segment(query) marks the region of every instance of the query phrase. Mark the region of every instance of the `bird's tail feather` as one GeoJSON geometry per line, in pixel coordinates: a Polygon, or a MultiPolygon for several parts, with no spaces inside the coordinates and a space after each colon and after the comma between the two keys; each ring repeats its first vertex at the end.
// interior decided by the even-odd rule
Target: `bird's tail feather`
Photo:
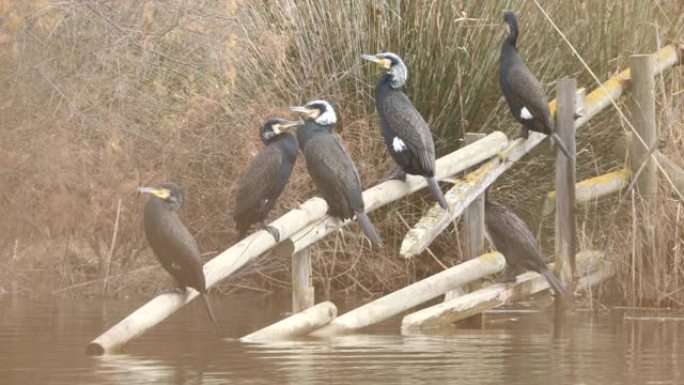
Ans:
{"type": "Polygon", "coordinates": [[[434,177],[426,177],[427,183],[433,195],[438,202],[442,209],[447,210],[448,206],[445,198],[437,182],[434,177]]]}
{"type": "Polygon", "coordinates": [[[218,329],[218,322],[212,307],[209,300],[208,295],[205,293],[201,293],[202,298],[206,309],[210,319],[217,331],[218,329]]]}
{"type": "Polygon", "coordinates": [[[559,148],[564,154],[567,158],[572,159],[574,159],[574,156],[571,156],[569,151],[560,137],[557,133],[558,132],[552,132],[551,135],[552,140],[556,143],[559,148]]]}
{"type": "Polygon", "coordinates": [[[368,216],[364,211],[360,211],[356,213],[357,220],[363,232],[366,236],[374,245],[381,246],[383,245],[383,240],[378,234],[368,216]]]}
{"type": "Polygon", "coordinates": [[[554,292],[559,296],[564,297],[567,293],[565,289],[560,281],[552,271],[547,268],[542,268],[541,273],[545,278],[554,292]]]}

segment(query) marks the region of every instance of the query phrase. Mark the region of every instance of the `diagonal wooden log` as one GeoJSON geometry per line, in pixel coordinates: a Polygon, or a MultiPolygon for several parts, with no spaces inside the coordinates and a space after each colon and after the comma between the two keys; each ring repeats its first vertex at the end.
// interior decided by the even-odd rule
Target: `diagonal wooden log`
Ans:
{"type": "Polygon", "coordinates": [[[322,337],[348,333],[381,322],[413,307],[444,294],[450,290],[486,276],[502,271],[505,267],[505,260],[501,254],[495,252],[489,253],[454,266],[357,308],[340,316],[324,327],[311,333],[312,336],[322,337]]]}
{"type": "MultiPolygon", "coordinates": [[[[405,316],[402,322],[402,331],[412,331],[436,327],[454,322],[533,294],[550,288],[544,277],[534,272],[527,272],[518,276],[515,283],[508,284],[504,283],[496,283],[484,288],[446,302],[441,303],[431,307],[423,309],[405,316]]],[[[597,251],[583,251],[577,255],[577,274],[582,277],[599,269],[604,263],[604,253],[597,251]]],[[[553,270],[553,263],[549,266],[553,270]]]]}
{"type": "Polygon", "coordinates": [[[241,338],[240,340],[246,342],[272,341],[274,340],[291,338],[296,336],[305,335],[327,324],[337,316],[337,307],[331,302],[325,301],[302,311],[241,338]]]}
{"type": "MultiPolygon", "coordinates": [[[[104,333],[89,344],[86,348],[87,354],[98,355],[114,352],[124,344],[162,321],[196,297],[198,293],[189,288],[185,293],[168,293],[157,296],[104,333]]],[[[279,230],[281,240],[292,239],[295,243],[295,252],[299,251],[349,222],[342,222],[326,215],[327,205],[323,199],[314,197],[269,224],[279,230]]],[[[276,246],[276,242],[268,232],[261,230],[247,237],[212,259],[204,265],[207,287],[211,287],[230,275],[253,259],[276,246]]],[[[506,135],[500,132],[494,132],[476,143],[453,152],[437,160],[436,165],[436,177],[439,179],[451,176],[477,164],[493,156],[506,146],[508,142],[506,135]]],[[[406,182],[390,180],[370,188],[363,193],[367,211],[371,211],[426,187],[424,177],[408,176],[406,182]]]]}
{"type": "MultiPolygon", "coordinates": [[[[406,235],[401,247],[400,254],[406,259],[422,253],[443,230],[462,213],[448,212],[439,212],[432,207],[426,214],[406,235]]],[[[578,132],[580,127],[620,97],[629,85],[630,79],[630,70],[624,70],[608,80],[599,87],[595,89],[584,98],[584,104],[580,111],[580,115],[575,121],[575,126],[578,132]]],[[[501,166],[503,169],[490,171],[498,175],[512,166],[513,163],[521,158],[545,139],[545,135],[532,132],[526,141],[516,140],[504,151],[506,160],[501,166]]],[[[674,44],[665,47],[653,54],[655,75],[660,74],[666,69],[680,62],[680,49],[674,44]]],[[[553,99],[549,104],[550,112],[555,115],[557,101],[553,99]]],[[[473,201],[469,193],[465,195],[460,195],[462,199],[473,201]]],[[[460,186],[454,186],[452,190],[457,190],[460,186]]],[[[452,193],[459,196],[458,190],[452,193]]],[[[451,190],[444,195],[449,194],[451,190]]]]}
{"type": "Polygon", "coordinates": [[[673,182],[674,186],[679,192],[678,196],[680,197],[684,196],[684,169],[679,166],[666,155],[658,151],[656,153],[656,157],[658,161],[662,166],[665,172],[669,175],[673,182]]]}

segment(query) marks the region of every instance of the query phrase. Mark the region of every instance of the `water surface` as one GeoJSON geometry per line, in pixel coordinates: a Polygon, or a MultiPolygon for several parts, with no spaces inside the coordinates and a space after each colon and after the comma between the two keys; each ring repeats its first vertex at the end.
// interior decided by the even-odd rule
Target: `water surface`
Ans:
{"type": "MultiPolygon", "coordinates": [[[[122,354],[91,358],[83,353],[87,343],[138,306],[142,301],[65,300],[36,301],[0,296],[0,384],[327,384],[684,384],[684,320],[681,313],[614,310],[595,314],[580,312],[565,319],[554,332],[552,313],[541,311],[487,314],[483,327],[452,329],[437,334],[401,336],[398,318],[359,334],[328,339],[304,339],[266,344],[243,343],[233,339],[222,340],[217,338],[200,303],[193,303],[154,329],[128,345],[122,354]]],[[[286,298],[214,298],[213,302],[225,337],[240,337],[279,319],[291,306],[286,298]]]]}

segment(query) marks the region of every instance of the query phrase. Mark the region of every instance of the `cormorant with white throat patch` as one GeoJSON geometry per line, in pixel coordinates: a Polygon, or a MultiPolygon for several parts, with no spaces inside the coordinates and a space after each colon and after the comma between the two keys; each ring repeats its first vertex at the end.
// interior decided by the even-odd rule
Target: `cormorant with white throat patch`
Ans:
{"type": "Polygon", "coordinates": [[[304,119],[305,123],[297,129],[297,140],[306,160],[307,168],[313,180],[329,207],[329,214],[343,220],[356,216],[358,222],[367,238],[375,245],[382,245],[383,241],[377,233],[365,211],[360,178],[353,162],[349,155],[333,132],[337,119],[334,109],[326,100],[314,100],[303,106],[291,107],[292,111],[299,113],[304,119]]]}
{"type": "Polygon", "coordinates": [[[241,240],[253,223],[260,223],[261,228],[268,231],[278,243],[280,239],[279,231],[271,226],[266,225],[265,220],[268,214],[273,208],[278,198],[286,186],[294,166],[298,151],[298,144],[295,136],[286,131],[303,123],[303,121],[294,122],[281,119],[269,119],[263,123],[260,129],[260,137],[265,146],[254,158],[239,182],[235,201],[234,218],[241,240]]]}
{"type": "Polygon", "coordinates": [[[428,125],[407,96],[401,89],[407,80],[408,72],[406,65],[398,55],[389,52],[372,55],[363,54],[361,58],[374,62],[387,71],[380,79],[376,87],[376,107],[380,120],[382,132],[389,153],[402,170],[400,175],[404,180],[406,173],[425,177],[428,185],[433,195],[443,209],[448,208],[445,198],[435,178],[435,152],[433,138],[428,125]]]}

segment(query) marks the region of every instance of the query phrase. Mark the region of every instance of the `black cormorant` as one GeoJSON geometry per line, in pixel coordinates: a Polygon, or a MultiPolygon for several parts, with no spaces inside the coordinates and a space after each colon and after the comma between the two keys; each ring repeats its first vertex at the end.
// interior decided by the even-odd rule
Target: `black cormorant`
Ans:
{"type": "Polygon", "coordinates": [[[487,238],[500,253],[504,255],[508,264],[506,278],[510,280],[515,280],[515,275],[521,270],[531,270],[542,274],[546,279],[553,290],[557,295],[564,296],[566,292],[558,278],[546,266],[540,246],[536,239],[523,220],[507,207],[500,203],[492,201],[486,196],[485,209],[485,222],[487,238]]]}
{"type": "Polygon", "coordinates": [[[295,163],[298,151],[298,144],[294,135],[285,131],[290,128],[302,124],[302,121],[294,122],[281,119],[270,119],[263,123],[260,130],[260,137],[265,146],[254,158],[239,182],[235,200],[234,218],[241,240],[252,224],[259,222],[262,228],[270,233],[278,243],[280,239],[278,230],[265,224],[265,219],[274,206],[288,181],[295,163]]]}
{"type": "Polygon", "coordinates": [[[443,209],[448,208],[445,198],[435,179],[435,156],[434,143],[429,127],[406,94],[402,91],[402,87],[406,81],[408,72],[407,67],[399,56],[390,52],[373,55],[362,55],[362,58],[374,62],[387,71],[379,80],[376,89],[376,106],[380,120],[382,132],[388,151],[402,170],[401,176],[405,177],[405,173],[424,176],[433,195],[443,209]]]}
{"type": "Polygon", "coordinates": [[[508,34],[501,46],[499,81],[501,90],[515,119],[522,124],[519,137],[528,138],[528,130],[550,135],[565,155],[569,158],[571,157],[567,148],[557,133],[554,122],[551,118],[548,101],[541,84],[524,63],[517,52],[516,44],[519,32],[516,14],[512,11],[504,11],[504,19],[508,32],[508,34]]]}
{"type": "Polygon", "coordinates": [[[300,147],[305,157],[308,171],[321,194],[328,204],[330,214],[343,220],[351,218],[355,215],[364,233],[373,244],[382,245],[383,241],[377,233],[365,211],[360,178],[352,160],[340,142],[333,133],[337,119],[334,109],[327,101],[320,100],[310,102],[303,106],[292,107],[291,110],[301,114],[305,121],[304,125],[299,127],[297,131],[297,138],[300,147]]]}
{"type": "Polygon", "coordinates": [[[165,270],[171,274],[181,288],[191,287],[199,292],[203,299],[207,311],[214,326],[218,324],[208,298],[200,252],[197,242],[181,221],[177,213],[184,200],[184,193],[180,187],[172,183],[163,183],[153,187],[139,187],[138,192],[143,193],[148,193],[152,195],[145,205],[143,217],[146,237],[155,255],[165,270]]]}

